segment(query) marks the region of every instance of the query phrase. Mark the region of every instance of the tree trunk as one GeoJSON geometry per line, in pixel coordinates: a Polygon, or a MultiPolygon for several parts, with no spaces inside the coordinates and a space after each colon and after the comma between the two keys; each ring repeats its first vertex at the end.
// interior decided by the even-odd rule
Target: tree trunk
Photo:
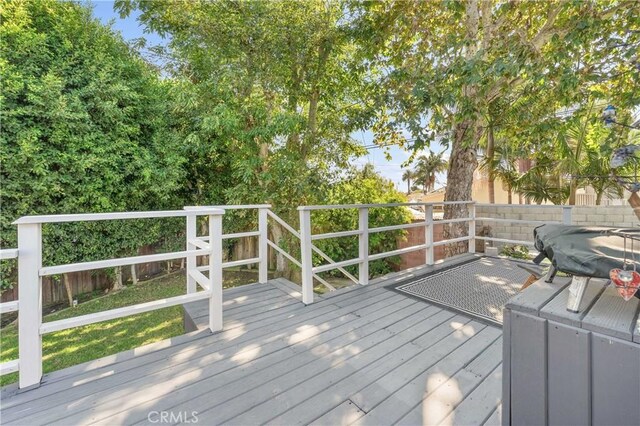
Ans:
{"type": "Polygon", "coordinates": [[[69,278],[69,276],[67,273],[63,274],[62,273],[62,278],[63,284],[65,288],[69,305],[69,307],[73,307],[73,293],[71,285],[69,278]]]}
{"type": "Polygon", "coordinates": [[[512,204],[512,191],[510,186],[509,185],[507,189],[508,195],[508,204],[512,204]]]}
{"type": "MultiPolygon", "coordinates": [[[[455,126],[454,139],[449,165],[445,195],[445,201],[470,201],[472,197],[473,174],[477,166],[477,148],[481,129],[474,121],[467,120],[455,126]],[[467,132],[473,132],[470,137],[467,132]]],[[[468,224],[463,222],[444,225],[443,239],[454,239],[468,234],[468,224]]],[[[464,204],[446,204],[444,208],[444,219],[451,219],[468,217],[468,206],[464,204]]],[[[463,242],[445,245],[445,256],[448,257],[465,252],[468,246],[463,242]]]]}
{"type": "Polygon", "coordinates": [[[134,264],[135,265],[130,265],[131,274],[132,284],[135,285],[139,282],[138,281],[136,269],[136,265],[134,264]]]}
{"type": "Polygon", "coordinates": [[[303,160],[305,160],[310,150],[314,147],[316,142],[318,125],[317,120],[317,115],[320,97],[321,94],[320,89],[321,80],[320,76],[324,75],[327,61],[331,52],[331,42],[324,40],[320,42],[318,49],[318,56],[315,68],[316,74],[316,79],[312,85],[309,103],[309,107],[307,121],[307,129],[308,135],[301,149],[301,156],[303,160]]]}
{"type": "Polygon", "coordinates": [[[574,205],[577,203],[576,202],[577,182],[573,178],[570,184],[570,193],[568,203],[570,205],[574,205]]]}
{"type": "Polygon", "coordinates": [[[596,193],[596,197],[595,204],[599,206],[600,205],[601,205],[603,193],[603,191],[599,191],[597,192],[596,193]]]}
{"type": "Polygon", "coordinates": [[[116,291],[122,290],[124,288],[122,276],[122,267],[118,265],[115,269],[116,279],[114,283],[113,290],[116,291]]]}
{"type": "MultiPolygon", "coordinates": [[[[477,150],[482,130],[479,119],[466,118],[461,121],[454,122],[452,149],[449,164],[445,197],[445,201],[470,201],[472,197],[473,174],[477,166],[477,150]]],[[[463,21],[465,29],[465,40],[468,44],[464,54],[465,60],[472,61],[479,49],[479,18],[480,13],[477,0],[470,0],[465,3],[465,16],[463,21]]],[[[460,222],[446,225],[443,230],[443,239],[449,239],[461,237],[468,234],[468,222],[460,222]]],[[[444,219],[451,219],[468,217],[468,204],[446,204],[444,208],[444,219]]],[[[478,85],[470,84],[462,87],[463,96],[480,106],[481,100],[478,95],[478,85]]],[[[467,242],[461,242],[445,245],[445,256],[447,257],[467,251],[467,242]]]]}
{"type": "Polygon", "coordinates": [[[302,154],[302,158],[305,159],[308,153],[308,147],[313,146],[315,142],[317,130],[317,115],[320,95],[319,91],[316,87],[311,94],[309,104],[308,121],[307,128],[309,136],[307,142],[303,148],[302,154]]]}
{"type": "Polygon", "coordinates": [[[408,196],[411,192],[411,180],[409,179],[407,179],[407,194],[408,196]]]}
{"type": "MultiPolygon", "coordinates": [[[[284,276],[290,271],[289,264],[286,258],[280,253],[276,251],[276,271],[284,276]]],[[[276,245],[281,246],[284,234],[283,229],[279,223],[275,222],[271,228],[271,232],[273,241],[276,245]]]]}
{"type": "Polygon", "coordinates": [[[494,135],[493,130],[493,126],[490,122],[488,129],[487,138],[487,149],[486,154],[487,160],[487,164],[489,164],[488,173],[488,185],[489,203],[495,204],[495,174],[492,166],[495,153],[494,135]]]}

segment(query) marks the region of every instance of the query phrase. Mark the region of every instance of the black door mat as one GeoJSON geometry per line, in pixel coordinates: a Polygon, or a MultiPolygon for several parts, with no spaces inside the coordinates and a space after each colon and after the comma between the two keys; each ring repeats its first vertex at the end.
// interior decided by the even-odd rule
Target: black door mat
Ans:
{"type": "Polygon", "coordinates": [[[516,261],[496,258],[480,258],[480,259],[439,271],[410,282],[396,286],[395,290],[399,291],[440,306],[478,318],[497,325],[501,325],[504,306],[509,299],[520,291],[521,285],[529,278],[529,273],[518,267],[516,261]]]}

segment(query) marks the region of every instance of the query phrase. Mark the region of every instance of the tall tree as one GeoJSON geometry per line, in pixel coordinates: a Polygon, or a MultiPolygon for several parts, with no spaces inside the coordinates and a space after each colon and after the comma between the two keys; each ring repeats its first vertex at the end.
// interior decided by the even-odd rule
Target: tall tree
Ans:
{"type": "MultiPolygon", "coordinates": [[[[418,149],[438,135],[445,135],[452,145],[445,197],[446,201],[469,200],[479,144],[488,126],[487,116],[491,104],[529,87],[545,86],[549,91],[554,90],[562,101],[559,106],[570,106],[581,93],[576,88],[591,84],[596,80],[606,77],[630,99],[639,95],[633,90],[634,66],[631,60],[637,53],[640,13],[634,1],[599,2],[595,1],[575,2],[507,2],[468,0],[447,2],[391,1],[354,4],[354,13],[362,33],[370,40],[371,59],[382,63],[389,70],[380,81],[388,94],[388,113],[384,115],[386,134],[408,129],[416,141],[414,148],[418,149]],[[581,59],[587,56],[594,59],[585,67],[581,59]],[[615,46],[607,43],[611,40],[616,40],[615,46]]],[[[467,213],[466,205],[447,205],[444,218],[464,217],[467,213]]],[[[466,233],[467,225],[458,222],[445,229],[445,237],[455,237],[466,233]]],[[[464,243],[454,247],[448,247],[449,254],[464,250],[464,243]]]]}
{"type": "MultiPolygon", "coordinates": [[[[354,57],[354,47],[343,2],[237,1],[150,2],[135,0],[118,0],[115,7],[125,16],[135,9],[141,10],[140,21],[148,29],[171,38],[166,49],[168,72],[186,89],[179,103],[184,117],[184,142],[198,157],[212,159],[198,161],[191,186],[203,196],[194,197],[194,202],[239,203],[270,202],[287,221],[295,224],[297,217],[296,206],[320,199],[329,181],[336,177],[354,155],[362,153],[362,146],[350,137],[352,131],[366,124],[371,108],[361,100],[374,84],[362,78],[366,70],[354,57]],[[210,169],[211,165],[226,170],[226,181],[220,182],[220,173],[210,169]],[[225,188],[216,192],[200,188],[225,188]],[[206,153],[208,157],[199,157],[200,152],[206,153]]],[[[284,230],[275,225],[273,238],[277,241],[285,237],[284,230]]],[[[279,268],[285,268],[285,259],[279,255],[279,268]]]]}
{"type": "MultiPolygon", "coordinates": [[[[175,196],[181,184],[183,160],[166,118],[170,109],[167,99],[167,86],[158,79],[157,72],[142,60],[116,33],[93,18],[89,8],[75,3],[50,0],[2,2],[0,33],[0,67],[2,74],[0,152],[0,194],[2,207],[0,243],[4,246],[16,246],[16,232],[11,222],[23,215],[155,209],[178,206],[182,201],[175,196]]],[[[120,253],[124,246],[130,251],[157,238],[152,226],[136,227],[133,223],[114,226],[96,223],[89,225],[50,225],[43,229],[45,262],[55,264],[112,257],[120,253]]]]}
{"type": "Polygon", "coordinates": [[[422,179],[423,186],[423,190],[425,194],[429,191],[434,191],[436,179],[436,174],[446,171],[448,162],[443,157],[444,151],[437,154],[432,151],[429,151],[429,155],[422,155],[417,158],[414,171],[414,175],[422,179]]]}
{"type": "Polygon", "coordinates": [[[405,169],[402,175],[402,181],[406,181],[407,183],[407,194],[408,196],[411,192],[411,181],[414,177],[414,171],[410,169],[405,169]]]}

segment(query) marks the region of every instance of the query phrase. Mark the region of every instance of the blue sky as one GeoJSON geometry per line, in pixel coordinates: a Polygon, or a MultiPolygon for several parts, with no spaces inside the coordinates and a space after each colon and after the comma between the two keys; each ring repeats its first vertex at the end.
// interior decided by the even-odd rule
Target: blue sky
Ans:
{"type": "MultiPolygon", "coordinates": [[[[85,2],[92,5],[94,16],[106,24],[110,23],[115,30],[119,31],[126,40],[130,40],[142,37],[148,40],[148,45],[163,44],[163,39],[155,33],[145,33],[143,28],[137,21],[139,13],[135,11],[127,18],[121,19],[113,9],[113,1],[103,1],[95,0],[85,2]]],[[[370,149],[367,155],[354,160],[355,164],[362,165],[369,163],[373,164],[380,174],[393,181],[400,190],[406,190],[406,183],[401,182],[402,164],[409,158],[410,154],[404,150],[396,147],[370,149]],[[385,154],[386,148],[392,159],[387,160],[385,154]]],[[[373,134],[369,131],[361,131],[353,133],[352,137],[364,145],[372,144],[373,134]]],[[[441,186],[444,181],[444,176],[437,176],[437,187],[441,186]]],[[[430,148],[438,153],[442,148],[436,143],[430,148]]]]}

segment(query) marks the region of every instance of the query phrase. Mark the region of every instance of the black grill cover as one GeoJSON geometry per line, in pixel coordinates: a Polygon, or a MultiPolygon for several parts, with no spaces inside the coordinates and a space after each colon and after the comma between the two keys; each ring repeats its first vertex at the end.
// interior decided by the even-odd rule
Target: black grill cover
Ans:
{"type": "MultiPolygon", "coordinates": [[[[640,229],[624,229],[604,227],[591,227],[557,224],[546,224],[534,228],[534,240],[535,248],[546,256],[558,270],[571,275],[595,277],[608,279],[610,270],[616,268],[622,268],[624,259],[624,238],[615,232],[628,232],[640,237],[640,229]]],[[[633,261],[631,250],[631,240],[627,237],[627,261],[633,261]]],[[[637,257],[640,261],[640,242],[636,241],[634,248],[637,253],[637,257]]]]}

